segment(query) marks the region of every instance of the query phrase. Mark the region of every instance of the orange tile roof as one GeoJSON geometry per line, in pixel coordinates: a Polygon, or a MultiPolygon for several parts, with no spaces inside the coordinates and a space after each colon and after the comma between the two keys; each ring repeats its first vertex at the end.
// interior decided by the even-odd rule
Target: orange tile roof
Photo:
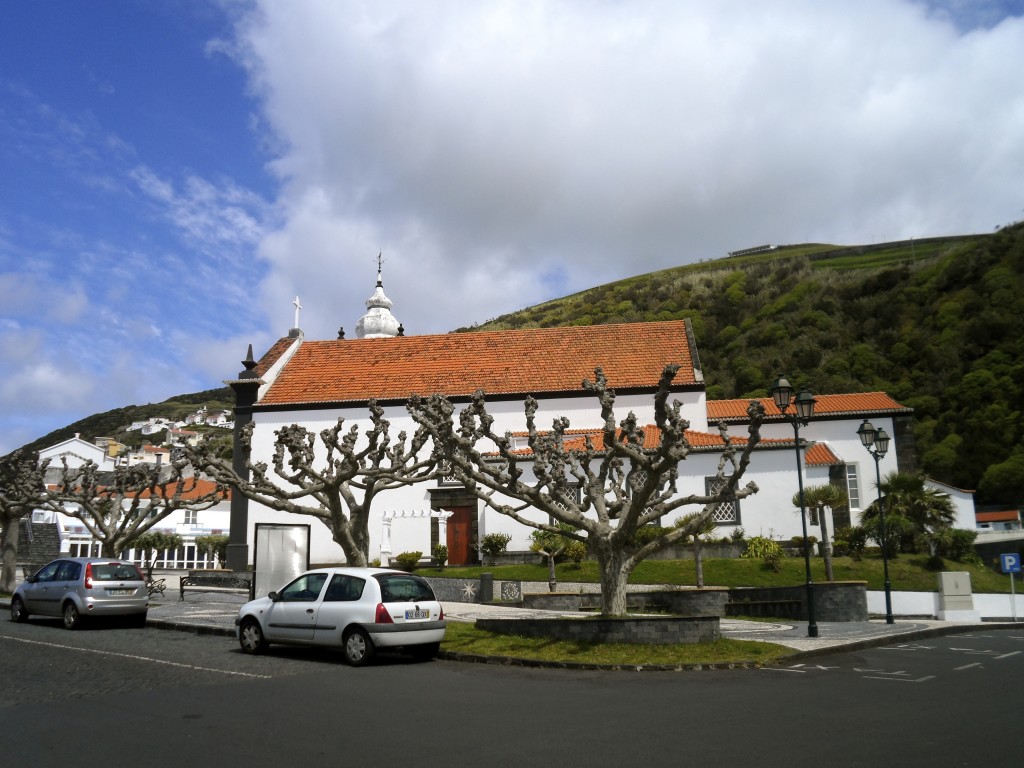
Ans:
{"type": "Polygon", "coordinates": [[[976,521],[980,523],[985,522],[1017,522],[1021,520],[1019,510],[1007,510],[1005,511],[983,512],[976,512],[976,521]]]}
{"type": "MultiPolygon", "coordinates": [[[[894,413],[911,413],[912,409],[900,404],[884,392],[837,394],[815,394],[815,417],[827,417],[831,416],[894,413]]],[[[716,423],[720,421],[733,422],[747,422],[747,409],[750,399],[723,400],[708,401],[707,408],[709,422],[716,423]]],[[[782,418],[771,397],[758,399],[765,408],[766,420],[777,420],[782,418]]]]}
{"type": "MultiPolygon", "coordinates": [[[[566,450],[582,450],[585,446],[585,437],[590,436],[594,449],[600,451],[604,449],[603,430],[597,429],[566,430],[566,437],[564,444],[566,450]]],[[[718,432],[711,433],[692,430],[685,430],[685,436],[693,451],[721,451],[724,446],[724,441],[718,432]]],[[[657,448],[660,438],[660,431],[656,425],[648,425],[644,427],[644,449],[651,450],[657,448]]],[[[793,444],[793,440],[789,438],[761,438],[758,447],[782,447],[793,444]]],[[[745,431],[741,434],[729,434],[733,445],[744,446],[750,438],[745,431]]],[[[514,451],[520,455],[530,455],[531,451],[528,447],[514,451]]],[[[525,432],[513,434],[520,437],[527,436],[525,432]]],[[[621,435],[621,430],[617,430],[617,434],[621,435]]]]}
{"type": "Polygon", "coordinates": [[[805,453],[804,461],[807,466],[831,466],[845,464],[831,449],[827,444],[816,442],[809,445],[805,453]]]}
{"type": "Polygon", "coordinates": [[[681,366],[674,383],[680,388],[697,385],[685,321],[662,322],[444,334],[374,339],[303,341],[258,405],[321,404],[405,399],[414,393],[426,396],[438,392],[451,397],[463,397],[482,389],[489,395],[514,395],[580,392],[583,378],[593,379],[595,367],[602,367],[613,389],[656,389],[664,365],[672,362],[681,366]]]}
{"type": "MultiPolygon", "coordinates": [[[[184,489],[179,498],[184,499],[197,499],[217,490],[217,483],[204,478],[184,480],[184,489]]],[[[167,483],[166,492],[160,497],[172,497],[178,488],[178,483],[167,483]]],[[[227,501],[231,496],[231,490],[228,486],[222,489],[222,498],[227,501]]],[[[148,488],[139,493],[139,498],[149,498],[151,494],[148,488]]]]}

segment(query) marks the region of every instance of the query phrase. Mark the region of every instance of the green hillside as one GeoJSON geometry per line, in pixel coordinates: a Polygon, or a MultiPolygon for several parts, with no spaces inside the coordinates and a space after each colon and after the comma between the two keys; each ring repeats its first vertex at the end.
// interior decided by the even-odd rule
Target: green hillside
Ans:
{"type": "Polygon", "coordinates": [[[24,446],[26,450],[37,451],[73,437],[79,433],[83,439],[91,441],[97,437],[112,437],[125,444],[137,447],[144,439],[139,431],[127,432],[126,428],[134,422],[156,417],[179,420],[194,412],[204,404],[210,410],[226,410],[234,408],[234,394],[230,388],[224,387],[190,394],[178,395],[160,403],[127,406],[92,415],[52,432],[24,446]]]}
{"type": "Polygon", "coordinates": [[[993,234],[854,247],[813,244],[781,247],[768,252],[677,267],[608,284],[494,319],[468,330],[539,327],[692,318],[710,399],[766,395],[768,383],[781,371],[818,394],[884,390],[915,410],[915,437],[922,468],[934,478],[961,488],[978,490],[978,504],[1018,504],[1024,502],[1024,282],[1024,223],[993,234]]]}

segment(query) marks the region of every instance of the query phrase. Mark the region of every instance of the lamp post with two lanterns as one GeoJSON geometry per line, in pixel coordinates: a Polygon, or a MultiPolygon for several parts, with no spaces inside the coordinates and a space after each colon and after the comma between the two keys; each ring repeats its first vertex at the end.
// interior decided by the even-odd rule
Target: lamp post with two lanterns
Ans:
{"type": "Polygon", "coordinates": [[[809,390],[802,390],[793,398],[794,389],[785,377],[780,375],[771,388],[772,397],[783,418],[791,423],[794,429],[800,509],[803,534],[806,581],[806,594],[808,621],[808,637],[819,637],[815,616],[813,586],[811,571],[806,509],[802,474],[801,449],[799,430],[801,425],[806,427],[813,415],[816,400],[809,390]],[[787,413],[791,405],[795,408],[793,413],[787,413]]]}
{"type": "Polygon", "coordinates": [[[888,558],[887,554],[888,544],[886,535],[885,512],[881,490],[880,467],[880,461],[888,451],[890,438],[883,428],[876,429],[866,418],[857,431],[862,443],[874,459],[876,470],[876,478],[878,497],[880,528],[879,532],[883,564],[886,612],[885,617],[887,624],[894,624],[891,599],[891,588],[888,569],[888,558]]]}

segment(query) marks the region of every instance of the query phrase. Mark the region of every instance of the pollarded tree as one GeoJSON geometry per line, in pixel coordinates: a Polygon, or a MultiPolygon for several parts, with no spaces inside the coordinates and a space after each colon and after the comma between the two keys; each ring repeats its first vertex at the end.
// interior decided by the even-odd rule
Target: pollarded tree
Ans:
{"type": "Polygon", "coordinates": [[[92,461],[72,469],[63,459],[57,482],[47,489],[45,507],[80,520],[102,547],[104,556],[118,557],[141,536],[176,511],[185,509],[204,510],[226,499],[226,489],[222,485],[202,480],[192,473],[188,460],[180,459],[163,466],[143,464],[116,467],[113,471],[103,471],[92,461]]]}
{"type": "Polygon", "coordinates": [[[295,423],[275,432],[273,465],[251,461],[252,424],[247,425],[241,440],[250,477],[245,479],[233,468],[231,459],[218,456],[200,446],[187,453],[195,465],[222,483],[231,486],[247,498],[275,510],[314,517],[328,527],[335,542],[341,546],[348,565],[365,567],[369,559],[369,516],[374,498],[382,492],[434,477],[435,462],[429,450],[423,450],[428,438],[426,431],[418,428],[411,441],[403,430],[394,441],[390,435],[390,422],[384,418],[384,410],[373,401],[369,403],[371,425],[362,436],[365,440],[360,448],[360,429],[356,424],[345,430],[343,417],[333,427],[319,431],[319,448],[316,434],[295,423]]]}
{"type": "Polygon", "coordinates": [[[551,431],[539,431],[535,422],[538,401],[528,396],[525,407],[529,454],[514,449],[511,433],[495,434],[492,417],[487,411],[484,393],[478,391],[454,424],[455,408],[444,396],[412,397],[407,408],[417,424],[428,430],[438,456],[450,463],[451,472],[490,508],[534,529],[560,534],[586,543],[600,565],[603,615],[620,615],[626,613],[626,584],[635,566],[646,557],[700,530],[718,505],[746,497],[758,490],[754,483],[738,486],[758,439],[764,408],[755,401],[747,408],[750,419],[749,436],[740,452],[721,426],[722,450],[713,494],[680,495],[677,488],[678,466],[691,450],[685,433],[690,424],[681,417],[679,401],[667,402],[678,365],[665,367],[654,399],[656,435],[648,435],[632,412],[617,426],[614,410],[615,395],[600,368],[595,370],[595,381],[583,381],[583,388],[593,393],[600,404],[603,427],[586,436],[568,435],[569,419],[555,418],[551,431]],[[702,511],[686,523],[633,549],[629,547],[637,529],[687,505],[703,505],[702,511]],[[523,479],[526,465],[532,469],[533,480],[523,479]],[[565,532],[560,523],[574,529],[565,532]]]}
{"type": "Polygon", "coordinates": [[[0,543],[2,547],[2,567],[0,571],[0,592],[12,593],[15,587],[19,520],[42,505],[45,473],[48,462],[39,466],[37,454],[24,452],[19,450],[0,458],[0,543]]]}

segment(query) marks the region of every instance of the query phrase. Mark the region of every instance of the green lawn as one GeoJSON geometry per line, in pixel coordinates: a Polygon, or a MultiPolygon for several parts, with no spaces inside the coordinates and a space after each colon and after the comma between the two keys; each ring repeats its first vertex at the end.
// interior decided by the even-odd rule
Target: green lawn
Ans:
{"type": "Polygon", "coordinates": [[[770,663],[794,653],[793,649],[770,643],[724,639],[711,643],[666,645],[596,644],[510,636],[478,630],[473,624],[449,621],[442,649],[461,653],[555,662],[612,665],[693,665],[755,663],[770,663]]]}
{"type": "MultiPolygon", "coordinates": [[[[704,565],[705,586],[741,587],[746,586],[789,586],[803,584],[805,580],[805,567],[803,557],[791,557],[782,561],[780,572],[774,572],[765,568],[761,561],[743,558],[725,559],[706,559],[704,565]]],[[[538,565],[508,565],[498,566],[451,567],[445,569],[421,568],[417,572],[423,575],[458,578],[478,578],[481,573],[492,573],[495,579],[546,582],[548,578],[547,566],[538,565]]],[[[889,561],[889,572],[892,589],[898,591],[936,591],[938,573],[924,569],[927,556],[905,554],[889,561]]],[[[629,579],[631,584],[663,584],[692,586],[696,584],[695,567],[693,560],[675,561],[643,561],[629,579]]],[[[866,581],[870,590],[882,590],[884,582],[882,562],[877,553],[869,552],[861,560],[846,557],[834,558],[834,573],[836,580],[866,581]]],[[[1010,579],[983,566],[947,561],[945,570],[970,572],[973,591],[977,593],[1010,593],[1010,579]]],[[[589,561],[577,566],[563,564],[557,565],[557,579],[563,582],[599,582],[597,563],[589,561]]],[[[825,581],[823,559],[816,557],[811,560],[813,581],[825,581]]]]}

